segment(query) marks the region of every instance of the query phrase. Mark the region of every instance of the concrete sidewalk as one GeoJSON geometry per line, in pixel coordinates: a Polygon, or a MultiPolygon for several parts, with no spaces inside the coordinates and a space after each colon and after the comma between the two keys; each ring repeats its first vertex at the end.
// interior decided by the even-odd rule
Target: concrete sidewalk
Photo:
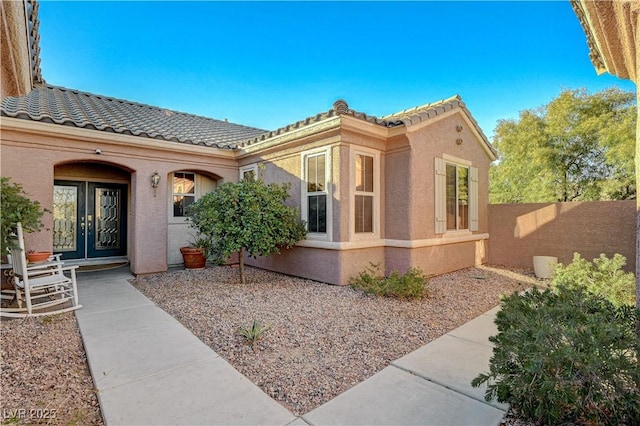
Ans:
{"type": "Polygon", "coordinates": [[[281,425],[361,424],[486,425],[498,425],[507,406],[483,402],[483,389],[472,389],[469,383],[475,375],[488,369],[491,345],[486,338],[496,332],[493,320],[495,309],[394,362],[390,366],[327,403],[298,418],[266,394],[180,324],[127,282],[133,276],[124,268],[113,270],[78,274],[79,296],[83,306],[76,314],[103,415],[106,425],[215,424],[281,425]]]}

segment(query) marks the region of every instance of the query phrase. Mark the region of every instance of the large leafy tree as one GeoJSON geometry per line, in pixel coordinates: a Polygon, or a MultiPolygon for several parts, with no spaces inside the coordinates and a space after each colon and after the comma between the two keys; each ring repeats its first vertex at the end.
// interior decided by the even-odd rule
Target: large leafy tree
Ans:
{"type": "Polygon", "coordinates": [[[238,183],[225,183],[212,192],[207,194],[190,206],[188,213],[191,224],[203,235],[210,239],[212,250],[221,257],[227,258],[234,253],[238,254],[240,265],[240,281],[245,284],[244,254],[254,257],[259,256],[266,256],[279,253],[281,249],[288,249],[306,236],[305,224],[301,222],[298,210],[286,205],[285,201],[289,198],[289,188],[287,184],[266,183],[261,179],[242,180],[238,183]]]}
{"type": "Polygon", "coordinates": [[[611,88],[592,94],[583,89],[565,90],[548,104],[536,109],[522,111],[517,119],[501,120],[495,130],[494,145],[499,153],[499,160],[490,170],[490,198],[492,203],[511,203],[632,199],[636,197],[634,158],[636,115],[635,94],[611,88]]]}

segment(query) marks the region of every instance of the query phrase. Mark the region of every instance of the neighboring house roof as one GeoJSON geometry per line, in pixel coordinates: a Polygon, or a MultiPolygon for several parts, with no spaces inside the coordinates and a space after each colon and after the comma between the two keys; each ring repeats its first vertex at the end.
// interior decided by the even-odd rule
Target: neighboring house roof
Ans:
{"type": "Polygon", "coordinates": [[[57,124],[163,140],[227,149],[235,149],[237,141],[245,140],[266,133],[264,130],[200,116],[173,111],[147,105],[54,86],[35,87],[28,95],[20,97],[7,97],[2,100],[0,111],[2,116],[57,124]]]}

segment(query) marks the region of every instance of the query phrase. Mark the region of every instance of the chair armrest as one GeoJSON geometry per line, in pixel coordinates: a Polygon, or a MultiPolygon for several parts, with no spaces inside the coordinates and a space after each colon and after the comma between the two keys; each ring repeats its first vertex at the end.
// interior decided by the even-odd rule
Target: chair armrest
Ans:
{"type": "Polygon", "coordinates": [[[71,266],[64,266],[60,269],[59,270],[63,271],[67,271],[74,270],[79,268],[79,265],[73,265],[71,266]]]}
{"type": "Polygon", "coordinates": [[[50,269],[50,268],[55,267],[63,266],[64,264],[63,262],[53,261],[47,261],[49,262],[44,262],[40,263],[27,265],[27,271],[34,271],[50,269]]]}

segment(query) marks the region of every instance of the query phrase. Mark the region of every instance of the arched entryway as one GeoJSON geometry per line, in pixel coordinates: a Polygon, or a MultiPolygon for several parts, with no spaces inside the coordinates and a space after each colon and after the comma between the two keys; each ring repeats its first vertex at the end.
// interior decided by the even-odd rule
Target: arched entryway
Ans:
{"type": "Polygon", "coordinates": [[[91,162],[76,162],[55,166],[55,175],[52,210],[53,218],[53,252],[62,254],[62,258],[88,262],[122,260],[127,259],[128,249],[128,222],[129,188],[131,177],[130,172],[113,165],[91,162]]]}

